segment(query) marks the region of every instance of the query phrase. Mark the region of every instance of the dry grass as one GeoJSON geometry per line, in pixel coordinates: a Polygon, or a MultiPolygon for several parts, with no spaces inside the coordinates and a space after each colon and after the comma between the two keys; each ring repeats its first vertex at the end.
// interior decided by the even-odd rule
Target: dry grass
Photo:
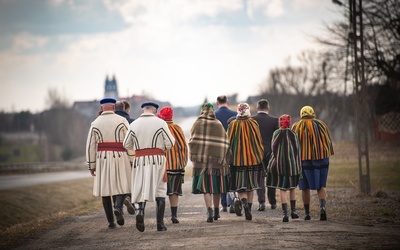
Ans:
{"type": "MultiPolygon", "coordinates": [[[[400,143],[376,143],[369,145],[369,160],[370,174],[371,194],[380,190],[392,191],[395,190],[400,190],[400,171],[397,170],[400,168],[400,155],[397,153],[400,152],[400,143]]],[[[345,142],[341,142],[334,145],[335,155],[330,158],[330,166],[328,182],[328,187],[333,188],[354,188],[360,190],[358,152],[357,146],[355,143],[345,142]]],[[[364,176],[366,173],[366,165],[363,160],[362,168],[364,176]]]]}
{"type": "Polygon", "coordinates": [[[48,184],[10,190],[0,191],[1,198],[0,203],[1,210],[0,213],[1,217],[0,224],[0,247],[2,250],[4,246],[8,246],[22,237],[29,237],[37,232],[45,230],[49,228],[62,219],[69,216],[74,216],[87,213],[101,208],[101,200],[92,195],[93,178],[83,179],[63,182],[55,184],[48,184]]]}

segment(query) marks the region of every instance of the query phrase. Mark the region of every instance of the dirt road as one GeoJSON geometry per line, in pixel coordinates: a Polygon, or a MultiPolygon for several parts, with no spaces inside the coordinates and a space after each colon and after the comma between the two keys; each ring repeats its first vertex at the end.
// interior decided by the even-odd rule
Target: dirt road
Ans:
{"type": "MultiPolygon", "coordinates": [[[[294,249],[394,249],[400,247],[400,225],[392,224],[386,227],[384,223],[361,225],[357,225],[351,221],[338,220],[334,214],[330,214],[328,205],[328,221],[319,222],[318,214],[314,213],[311,221],[303,221],[304,211],[299,208],[300,219],[292,220],[287,223],[282,223],[280,206],[274,210],[268,209],[263,212],[255,211],[258,206],[257,200],[254,202],[253,221],[246,221],[244,216],[240,217],[228,212],[221,213],[221,219],[212,223],[206,223],[206,212],[202,195],[194,195],[190,193],[191,182],[189,178],[184,185],[184,195],[180,200],[180,205],[178,210],[179,224],[172,224],[170,220],[170,211],[167,203],[165,220],[168,230],[164,232],[157,232],[156,228],[154,203],[148,203],[146,209],[145,223],[146,227],[145,232],[139,232],[135,226],[135,216],[125,213],[125,225],[114,229],[107,229],[107,224],[103,210],[99,210],[94,213],[66,219],[48,231],[29,239],[21,239],[22,245],[15,249],[113,249],[169,249],[173,248],[194,249],[294,249]]],[[[342,191],[331,189],[329,193],[331,197],[342,195],[342,191]]]]}

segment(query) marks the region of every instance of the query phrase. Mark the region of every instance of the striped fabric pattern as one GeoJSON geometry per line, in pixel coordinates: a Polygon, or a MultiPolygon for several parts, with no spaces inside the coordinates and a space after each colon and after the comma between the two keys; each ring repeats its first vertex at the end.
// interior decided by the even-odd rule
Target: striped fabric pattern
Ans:
{"type": "Polygon", "coordinates": [[[175,194],[181,196],[182,196],[182,185],[184,182],[184,172],[178,171],[180,172],[168,172],[167,175],[168,180],[167,181],[167,195],[171,195],[175,194]]]}
{"type": "MultiPolygon", "coordinates": [[[[192,190],[192,194],[205,194],[203,193],[217,194],[226,193],[228,190],[228,180],[229,176],[224,168],[199,167],[195,165],[199,165],[198,163],[194,163],[193,173],[192,190]]],[[[209,164],[204,164],[200,163],[200,165],[207,165],[209,164]]]]}
{"type": "Polygon", "coordinates": [[[227,132],[231,147],[232,151],[232,166],[255,166],[261,164],[263,159],[263,144],[261,135],[257,121],[252,118],[245,119],[237,119],[232,121],[229,125],[227,132]]]}
{"type": "Polygon", "coordinates": [[[302,118],[301,120],[293,124],[292,129],[298,136],[300,142],[301,152],[301,160],[315,160],[327,158],[334,154],[333,146],[327,125],[322,121],[317,119],[309,118],[302,118]]]}
{"type": "Polygon", "coordinates": [[[289,129],[282,129],[282,128],[275,131],[272,138],[272,153],[268,164],[267,171],[269,173],[284,176],[293,176],[301,174],[301,163],[300,156],[301,152],[297,135],[289,129]]]}
{"type": "Polygon", "coordinates": [[[300,175],[290,176],[285,176],[275,175],[268,173],[267,175],[266,182],[266,186],[269,187],[274,187],[283,190],[295,189],[298,185],[299,183],[300,175]]]}
{"type": "Polygon", "coordinates": [[[260,187],[261,180],[263,177],[263,173],[264,169],[262,164],[261,164],[257,166],[245,167],[241,167],[231,166],[230,192],[231,191],[238,191],[236,192],[250,191],[261,188],[260,187]]]}
{"type": "Polygon", "coordinates": [[[173,147],[166,153],[166,170],[184,170],[187,164],[188,160],[188,148],[184,133],[181,127],[171,121],[167,121],[168,126],[171,133],[175,139],[175,143],[173,147]]]}

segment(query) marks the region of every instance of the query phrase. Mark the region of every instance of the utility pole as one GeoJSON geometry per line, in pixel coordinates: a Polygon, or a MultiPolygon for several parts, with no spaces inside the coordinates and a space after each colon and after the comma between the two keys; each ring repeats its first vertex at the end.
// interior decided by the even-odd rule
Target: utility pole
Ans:
{"type": "Polygon", "coordinates": [[[359,170],[360,186],[361,192],[368,195],[371,193],[369,160],[368,139],[368,115],[366,107],[366,100],[367,94],[366,89],[364,65],[364,50],[362,8],[362,0],[349,0],[350,18],[350,27],[352,31],[352,38],[354,57],[354,85],[357,102],[356,109],[356,124],[357,132],[358,150],[359,170]]]}
{"type": "MultiPolygon", "coordinates": [[[[369,157],[368,140],[368,113],[366,101],[367,94],[366,89],[364,65],[364,50],[363,27],[363,23],[362,16],[363,12],[362,7],[362,0],[348,0],[349,4],[349,26],[351,31],[349,35],[353,50],[354,56],[354,68],[353,72],[354,84],[354,89],[356,96],[356,125],[357,135],[358,151],[359,173],[360,189],[363,194],[370,195],[371,191],[370,178],[369,157]]],[[[333,3],[341,6],[345,5],[339,0],[332,0],[333,3]]]]}

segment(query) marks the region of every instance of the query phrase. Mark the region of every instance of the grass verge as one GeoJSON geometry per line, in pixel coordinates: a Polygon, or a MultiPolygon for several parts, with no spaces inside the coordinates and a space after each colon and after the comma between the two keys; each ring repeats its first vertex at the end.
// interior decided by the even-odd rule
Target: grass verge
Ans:
{"type": "Polygon", "coordinates": [[[96,210],[101,209],[101,199],[92,195],[93,178],[83,179],[49,184],[39,185],[27,188],[22,188],[10,190],[5,190],[0,192],[1,199],[0,204],[1,209],[0,214],[0,249],[14,245],[20,238],[29,238],[37,233],[50,228],[63,219],[67,217],[89,213],[96,210]]]}

